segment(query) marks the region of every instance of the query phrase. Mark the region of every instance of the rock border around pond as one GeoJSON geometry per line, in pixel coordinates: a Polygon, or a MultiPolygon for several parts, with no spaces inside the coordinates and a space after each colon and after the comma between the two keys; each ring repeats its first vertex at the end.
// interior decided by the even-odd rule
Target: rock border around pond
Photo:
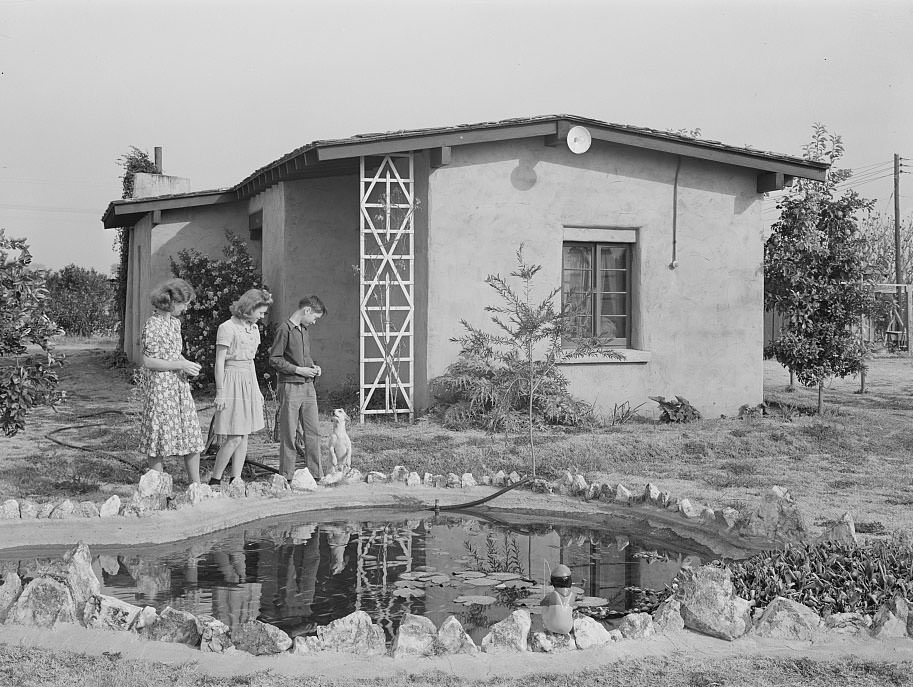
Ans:
{"type": "Polygon", "coordinates": [[[90,549],[81,542],[58,560],[43,563],[24,579],[14,572],[5,573],[0,590],[0,623],[47,628],[68,623],[101,630],[134,633],[147,640],[186,644],[207,653],[242,651],[255,655],[338,653],[360,656],[421,657],[462,654],[497,654],[527,652],[558,653],[588,649],[603,650],[620,641],[647,641],[658,635],[673,635],[690,630],[728,641],[737,641],[747,636],[815,641],[825,636],[851,634],[879,639],[913,637],[913,614],[907,601],[900,594],[879,609],[874,618],[856,613],[837,613],[821,618],[813,609],[779,596],[763,609],[752,609],[750,602],[735,595],[728,569],[714,564],[685,569],[673,594],[652,613],[628,613],[618,629],[611,630],[588,616],[577,616],[570,636],[539,632],[531,633],[531,615],[522,608],[491,626],[478,646],[465,631],[457,618],[451,615],[438,627],[427,617],[405,614],[389,649],[383,631],[364,611],[357,611],[317,629],[317,635],[292,637],[277,627],[253,619],[232,628],[210,615],[197,616],[168,606],[160,611],[150,606],[140,607],[101,593],[101,584],[93,570],[90,549]]]}
{"type": "MultiPolygon", "coordinates": [[[[297,470],[290,482],[280,475],[273,475],[266,481],[243,482],[239,477],[216,488],[200,483],[191,484],[185,491],[175,493],[170,474],[150,470],[142,475],[136,488],[128,499],[113,494],[100,507],[90,501],[77,502],[70,499],[40,505],[30,500],[7,499],[0,504],[0,520],[30,520],[39,519],[68,520],[86,518],[125,518],[148,517],[158,511],[192,508],[202,502],[217,499],[280,498],[353,483],[382,484],[397,484],[408,490],[426,487],[468,489],[478,486],[504,487],[521,482],[518,472],[486,474],[477,478],[471,473],[421,476],[403,466],[396,466],[390,474],[374,471],[364,474],[356,469],[334,473],[316,482],[307,468],[297,470]]],[[[525,487],[536,493],[557,495],[623,506],[642,506],[663,511],[697,526],[773,543],[807,541],[809,533],[804,517],[787,490],[777,486],[771,488],[752,512],[743,513],[727,506],[716,510],[687,497],[679,498],[651,483],[647,483],[639,494],[622,484],[587,482],[582,475],[567,469],[557,480],[532,479],[525,487]]],[[[847,513],[843,520],[825,533],[822,538],[850,542],[857,541],[852,519],[847,513]]]]}

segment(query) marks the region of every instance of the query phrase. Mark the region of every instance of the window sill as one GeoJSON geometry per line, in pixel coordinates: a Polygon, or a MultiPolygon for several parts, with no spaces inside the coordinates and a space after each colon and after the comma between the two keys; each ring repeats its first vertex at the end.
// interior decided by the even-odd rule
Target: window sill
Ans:
{"type": "Polygon", "coordinates": [[[633,349],[618,348],[613,350],[624,356],[624,360],[609,358],[599,355],[593,355],[572,359],[562,361],[559,365],[564,366],[584,364],[644,364],[650,362],[652,355],[650,351],[637,350],[633,349]]]}

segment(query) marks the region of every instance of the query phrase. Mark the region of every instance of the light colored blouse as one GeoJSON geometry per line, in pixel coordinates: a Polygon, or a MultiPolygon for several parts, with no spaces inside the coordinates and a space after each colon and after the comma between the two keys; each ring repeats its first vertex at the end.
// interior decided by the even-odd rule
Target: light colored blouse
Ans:
{"type": "Polygon", "coordinates": [[[221,324],[218,328],[216,338],[216,345],[223,345],[227,347],[226,360],[244,361],[253,360],[261,342],[259,327],[254,323],[250,323],[233,316],[231,319],[221,324]]]}

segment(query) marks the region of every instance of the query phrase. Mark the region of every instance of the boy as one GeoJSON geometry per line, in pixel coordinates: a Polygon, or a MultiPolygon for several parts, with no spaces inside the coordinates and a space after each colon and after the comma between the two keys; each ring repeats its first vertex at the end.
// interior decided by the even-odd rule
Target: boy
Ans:
{"type": "Polygon", "coordinates": [[[311,354],[308,328],[316,323],[326,312],[326,308],[318,297],[313,295],[301,299],[295,312],[277,327],[270,353],[270,364],[278,373],[278,393],[280,401],[279,425],[280,441],[280,472],[290,481],[294,474],[297,454],[295,445],[296,431],[300,424],[304,435],[307,466],[315,480],[320,480],[324,475],[320,452],[317,400],[313,382],[321,373],[320,367],[314,364],[311,354]]]}

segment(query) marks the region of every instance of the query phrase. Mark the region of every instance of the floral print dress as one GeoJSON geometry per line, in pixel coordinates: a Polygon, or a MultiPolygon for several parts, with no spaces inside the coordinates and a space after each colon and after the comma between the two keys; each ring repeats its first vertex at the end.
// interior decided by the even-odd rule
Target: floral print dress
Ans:
{"type": "MultiPolygon", "coordinates": [[[[139,450],[149,457],[162,457],[174,455],[185,455],[203,451],[204,445],[196,408],[187,379],[182,372],[144,369],[144,406],[141,425],[139,450]]],[[[142,338],[144,356],[172,361],[181,358],[182,342],[180,322],[169,314],[155,313],[148,319],[144,328],[142,338]]]]}

